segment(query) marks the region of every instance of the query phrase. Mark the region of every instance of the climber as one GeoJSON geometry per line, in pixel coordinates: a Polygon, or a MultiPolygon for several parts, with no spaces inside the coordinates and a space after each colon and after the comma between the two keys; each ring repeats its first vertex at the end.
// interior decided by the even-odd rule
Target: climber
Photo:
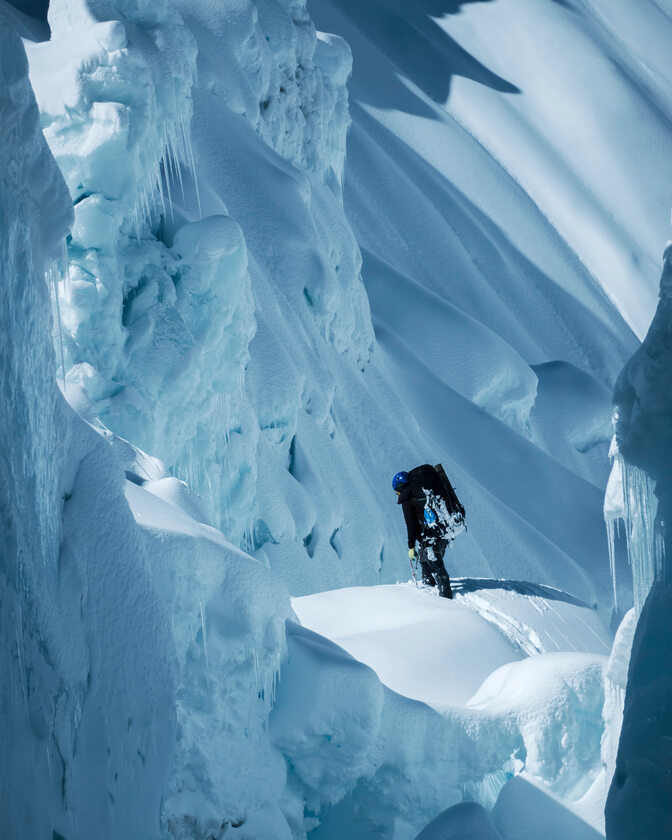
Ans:
{"type": "Polygon", "coordinates": [[[441,597],[452,598],[450,579],[443,562],[444,553],[449,544],[464,528],[464,509],[440,464],[435,467],[427,464],[416,467],[409,472],[401,471],[394,476],[392,484],[403,510],[408,535],[409,557],[413,563],[417,548],[423,583],[438,587],[441,597]]]}

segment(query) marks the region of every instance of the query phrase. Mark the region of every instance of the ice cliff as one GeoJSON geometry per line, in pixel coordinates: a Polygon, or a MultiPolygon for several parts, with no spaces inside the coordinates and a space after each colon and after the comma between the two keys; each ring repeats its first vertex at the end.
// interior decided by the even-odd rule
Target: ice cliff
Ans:
{"type": "Polygon", "coordinates": [[[672,552],[668,523],[672,520],[670,479],[672,475],[672,408],[670,384],[672,357],[672,248],[669,244],[665,252],[658,307],[642,346],[628,362],[617,381],[614,393],[614,428],[618,455],[611,478],[617,485],[619,476],[626,475],[640,490],[636,494],[625,484],[625,525],[629,539],[629,553],[638,609],[641,613],[632,644],[632,654],[621,663],[621,683],[627,673],[627,687],[614,774],[606,807],[607,838],[618,840],[647,836],[663,836],[672,821],[670,806],[670,783],[672,720],[672,678],[669,667],[670,609],[672,598],[669,563],[672,552]]]}
{"type": "Polygon", "coordinates": [[[165,776],[166,736],[174,725],[174,714],[157,682],[146,680],[148,656],[156,676],[169,687],[173,679],[166,655],[165,626],[147,582],[139,539],[123,497],[123,478],[106,444],[66,406],[55,384],[49,291],[44,278],[73,217],[66,187],[39,129],[39,113],[28,81],[25,49],[0,8],[0,73],[2,186],[0,208],[2,219],[2,371],[3,407],[1,428],[2,592],[2,769],[3,837],[44,837],[66,820],[64,811],[88,836],[114,824],[120,831],[137,836],[154,830],[165,776]],[[81,527],[93,519],[100,528],[81,527]],[[117,770],[123,766],[128,773],[120,778],[117,770]]]}
{"type": "Polygon", "coordinates": [[[90,411],[86,396],[71,383],[69,397],[83,413],[81,418],[67,405],[56,386],[48,278],[57,276],[63,238],[72,222],[72,205],[63,179],[39,129],[39,115],[28,79],[25,51],[3,7],[0,11],[0,73],[2,188],[2,389],[2,563],[3,709],[1,785],[3,837],[157,837],[167,828],[179,837],[185,820],[192,835],[214,819],[219,831],[225,822],[242,822],[248,810],[262,814],[269,795],[275,823],[285,763],[271,748],[265,733],[267,714],[284,645],[284,621],[290,613],[287,590],[268,570],[182,511],[186,508],[199,515],[199,501],[157,462],[109,432],[90,411]],[[235,789],[233,778],[247,779],[245,764],[264,768],[265,787],[235,789]],[[208,705],[223,694],[230,697],[213,712],[208,705]]]}

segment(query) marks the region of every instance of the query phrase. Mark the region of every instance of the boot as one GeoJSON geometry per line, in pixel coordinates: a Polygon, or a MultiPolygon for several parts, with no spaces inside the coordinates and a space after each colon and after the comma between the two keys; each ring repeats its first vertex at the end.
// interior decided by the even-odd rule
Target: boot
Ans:
{"type": "Polygon", "coordinates": [[[436,586],[436,583],[427,563],[421,561],[422,579],[423,584],[432,587],[436,586]]]}
{"type": "Polygon", "coordinates": [[[438,576],[438,580],[439,592],[440,596],[448,599],[452,599],[453,595],[450,583],[449,577],[446,572],[444,575],[438,576]]]}

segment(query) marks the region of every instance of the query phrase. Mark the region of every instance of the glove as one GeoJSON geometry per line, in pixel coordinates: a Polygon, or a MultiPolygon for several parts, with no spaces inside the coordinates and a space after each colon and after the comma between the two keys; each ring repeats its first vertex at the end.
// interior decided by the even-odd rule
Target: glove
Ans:
{"type": "Polygon", "coordinates": [[[414,560],[415,558],[415,549],[416,548],[412,547],[408,549],[408,555],[410,560],[414,560]]]}

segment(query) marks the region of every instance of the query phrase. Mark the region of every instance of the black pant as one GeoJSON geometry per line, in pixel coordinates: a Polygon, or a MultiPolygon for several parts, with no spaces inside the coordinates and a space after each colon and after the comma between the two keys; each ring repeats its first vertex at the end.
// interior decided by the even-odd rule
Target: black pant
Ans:
{"type": "Polygon", "coordinates": [[[452,598],[452,593],[449,576],[443,563],[443,557],[448,544],[448,540],[438,539],[435,543],[426,545],[421,545],[419,557],[423,582],[431,586],[437,585],[439,589],[439,594],[443,597],[452,598]]]}

